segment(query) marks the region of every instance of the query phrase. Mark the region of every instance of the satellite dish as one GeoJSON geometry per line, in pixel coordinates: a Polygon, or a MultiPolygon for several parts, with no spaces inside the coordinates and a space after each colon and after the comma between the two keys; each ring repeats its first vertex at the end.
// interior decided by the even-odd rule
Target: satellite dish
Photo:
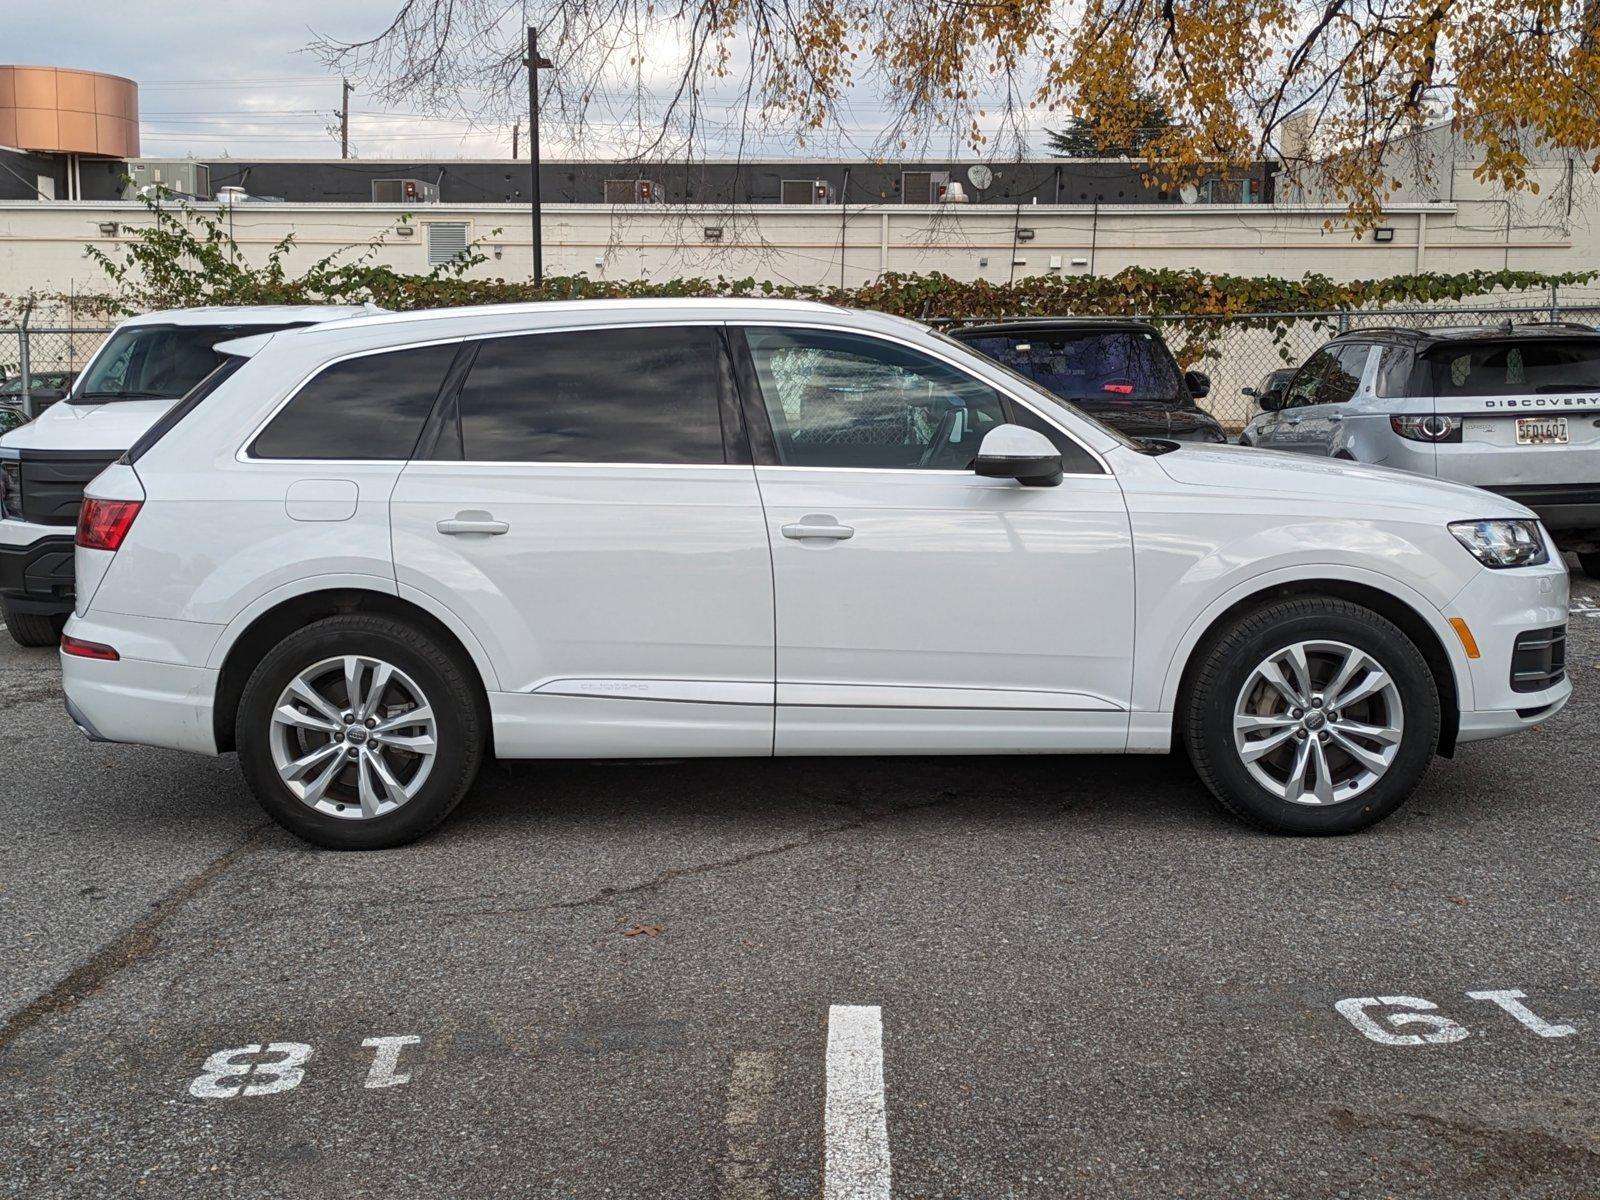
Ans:
{"type": "Polygon", "coordinates": [[[1199,198],[1199,190],[1195,185],[1189,184],[1182,187],[1179,192],[1179,197],[1181,202],[1186,205],[1192,205],[1197,203],[1199,198]]]}
{"type": "Polygon", "coordinates": [[[993,182],[993,172],[988,166],[981,164],[970,166],[967,172],[968,179],[974,188],[981,191],[989,187],[993,182]]]}

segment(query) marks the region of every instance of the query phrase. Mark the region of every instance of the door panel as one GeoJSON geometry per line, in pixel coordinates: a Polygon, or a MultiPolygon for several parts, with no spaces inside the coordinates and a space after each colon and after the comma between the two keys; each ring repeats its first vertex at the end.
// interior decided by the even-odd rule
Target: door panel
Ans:
{"type": "Polygon", "coordinates": [[[1121,748],[1125,740],[1133,635],[1133,570],[1129,523],[1120,488],[1089,454],[1058,430],[1075,454],[1067,478],[1057,487],[1027,488],[1008,480],[981,478],[965,469],[984,434],[1021,406],[925,350],[862,336],[791,329],[747,331],[746,410],[758,446],[756,474],[766,512],[776,592],[778,716],[775,749],[779,754],[1041,751],[1121,748]]]}
{"type": "Polygon", "coordinates": [[[525,756],[771,754],[774,668],[772,564],[760,499],[742,432],[730,443],[726,421],[732,387],[718,327],[660,325],[558,331],[481,341],[456,396],[448,399],[431,459],[407,465],[391,501],[396,576],[402,586],[426,593],[477,633],[498,675],[500,693],[490,698],[498,753],[525,756]]]}
{"type": "Polygon", "coordinates": [[[1312,432],[1313,426],[1308,423],[1308,412],[1316,403],[1322,385],[1334,363],[1332,349],[1324,348],[1315,353],[1299,370],[1289,384],[1284,405],[1261,443],[1265,447],[1277,450],[1304,452],[1314,452],[1312,432]]]}
{"type": "MultiPolygon", "coordinates": [[[[1132,561],[1129,524],[1119,487],[1111,476],[1073,476],[1054,488],[1031,488],[956,472],[856,472],[763,467],[756,469],[766,509],[777,593],[778,704],[916,710],[915,722],[943,724],[938,709],[1117,711],[1128,703],[1132,641],[1132,561]],[[827,515],[855,530],[847,541],[785,538],[782,527],[827,515]]],[[[783,753],[789,716],[780,711],[778,749],[783,753]]]]}
{"type": "Polygon", "coordinates": [[[746,466],[671,467],[414,462],[402,473],[391,502],[397,580],[443,604],[478,633],[506,692],[527,696],[495,703],[517,717],[511,728],[495,713],[497,751],[545,757],[560,753],[559,720],[542,729],[538,711],[582,716],[612,730],[613,744],[585,736],[583,755],[661,754],[660,726],[679,726],[699,715],[727,731],[720,739],[679,753],[771,753],[773,652],[771,564],[753,468],[746,466]],[[504,533],[441,534],[437,526],[466,512],[484,512],[508,527],[504,533]],[[737,691],[708,689],[714,700],[697,704],[676,699],[696,692],[692,684],[745,685],[737,691]],[[731,695],[757,704],[721,704],[731,695]],[[629,699],[642,693],[662,699],[629,699]]]}

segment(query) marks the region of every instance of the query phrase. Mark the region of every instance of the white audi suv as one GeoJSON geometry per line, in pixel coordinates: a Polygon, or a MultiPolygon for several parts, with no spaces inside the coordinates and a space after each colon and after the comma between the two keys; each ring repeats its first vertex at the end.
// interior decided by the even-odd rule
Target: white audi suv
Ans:
{"type": "Polygon", "coordinates": [[[619,301],[534,304],[363,317],[225,343],[226,363],[89,487],[78,530],[76,607],[60,649],[69,711],[89,737],[215,754],[236,749],[247,781],[270,815],[307,840],[340,849],[394,846],[429,831],[462,799],[486,754],[514,758],[985,754],[1163,753],[1182,742],[1208,788],[1233,814],[1277,832],[1354,832],[1396,810],[1436,755],[1549,718],[1570,695],[1563,659],[1569,579],[1543,528],[1525,507],[1487,492],[1382,469],[1242,449],[1126,439],[967,347],[895,317],[782,301],[619,301]]]}

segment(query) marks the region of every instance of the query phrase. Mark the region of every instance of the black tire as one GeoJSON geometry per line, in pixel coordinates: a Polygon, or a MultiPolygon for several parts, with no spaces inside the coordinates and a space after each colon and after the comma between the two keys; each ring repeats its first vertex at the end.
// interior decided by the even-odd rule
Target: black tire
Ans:
{"type": "Polygon", "coordinates": [[[428,834],[456,807],[474,781],[483,756],[488,718],[481,692],[470,676],[471,667],[437,645],[427,634],[404,621],[386,616],[354,614],[325,618],[294,632],[264,657],[250,677],[242,695],[236,723],[236,743],[245,779],[263,809],[278,823],[304,840],[334,850],[375,850],[402,845],[428,834]],[[295,676],[323,660],[352,654],[374,657],[395,666],[420,687],[433,713],[437,747],[432,768],[417,794],[388,813],[358,820],[325,814],[302,802],[281,779],[273,760],[270,736],[274,707],[295,676]]]}
{"type": "Polygon", "coordinates": [[[1242,821],[1273,832],[1298,835],[1332,835],[1352,833],[1371,826],[1399,808],[1417,788],[1438,746],[1441,706],[1435,681],[1419,649],[1402,630],[1374,611],[1338,598],[1311,596],[1268,602],[1212,634],[1196,651],[1195,665],[1180,709],[1183,737],[1194,767],[1221,807],[1242,821]],[[1369,654],[1394,683],[1404,717],[1398,748],[1390,765],[1364,792],[1349,799],[1321,805],[1298,804],[1271,792],[1251,774],[1234,743],[1233,716],[1236,704],[1256,668],[1275,652],[1302,641],[1334,640],[1369,654]]]}
{"type": "Polygon", "coordinates": [[[1586,575],[1594,579],[1600,579],[1600,551],[1576,553],[1576,556],[1580,566],[1586,575]]]}
{"type": "Polygon", "coordinates": [[[61,633],[66,620],[66,615],[47,614],[16,611],[9,602],[0,601],[0,615],[12,640],[21,646],[31,648],[47,647],[59,644],[61,633]]]}

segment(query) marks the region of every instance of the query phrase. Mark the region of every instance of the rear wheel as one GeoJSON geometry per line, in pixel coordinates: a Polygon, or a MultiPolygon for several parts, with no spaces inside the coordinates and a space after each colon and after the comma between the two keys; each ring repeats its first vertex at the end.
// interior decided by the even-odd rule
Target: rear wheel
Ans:
{"type": "Polygon", "coordinates": [[[1576,557],[1583,571],[1591,578],[1600,579],[1600,551],[1577,553],[1576,557]]]}
{"type": "Polygon", "coordinates": [[[1250,613],[1203,645],[1187,699],[1184,738],[1197,771],[1223,808],[1251,824],[1286,834],[1340,834],[1367,828],[1400,807],[1418,785],[1438,744],[1440,703],[1430,670],[1418,649],[1398,627],[1371,610],[1334,598],[1308,597],[1273,602],[1250,613]]]}
{"type": "Polygon", "coordinates": [[[285,828],[318,845],[339,849],[379,849],[403,844],[430,832],[458,803],[476,776],[486,736],[480,698],[464,667],[413,626],[387,616],[349,615],[324,619],[292,634],[262,660],[245,687],[237,718],[236,741],[246,779],[263,808],[285,828]]]}
{"type": "Polygon", "coordinates": [[[0,612],[8,633],[18,645],[31,648],[52,646],[58,644],[66,619],[65,615],[47,614],[18,611],[8,602],[0,600],[0,612]]]}

